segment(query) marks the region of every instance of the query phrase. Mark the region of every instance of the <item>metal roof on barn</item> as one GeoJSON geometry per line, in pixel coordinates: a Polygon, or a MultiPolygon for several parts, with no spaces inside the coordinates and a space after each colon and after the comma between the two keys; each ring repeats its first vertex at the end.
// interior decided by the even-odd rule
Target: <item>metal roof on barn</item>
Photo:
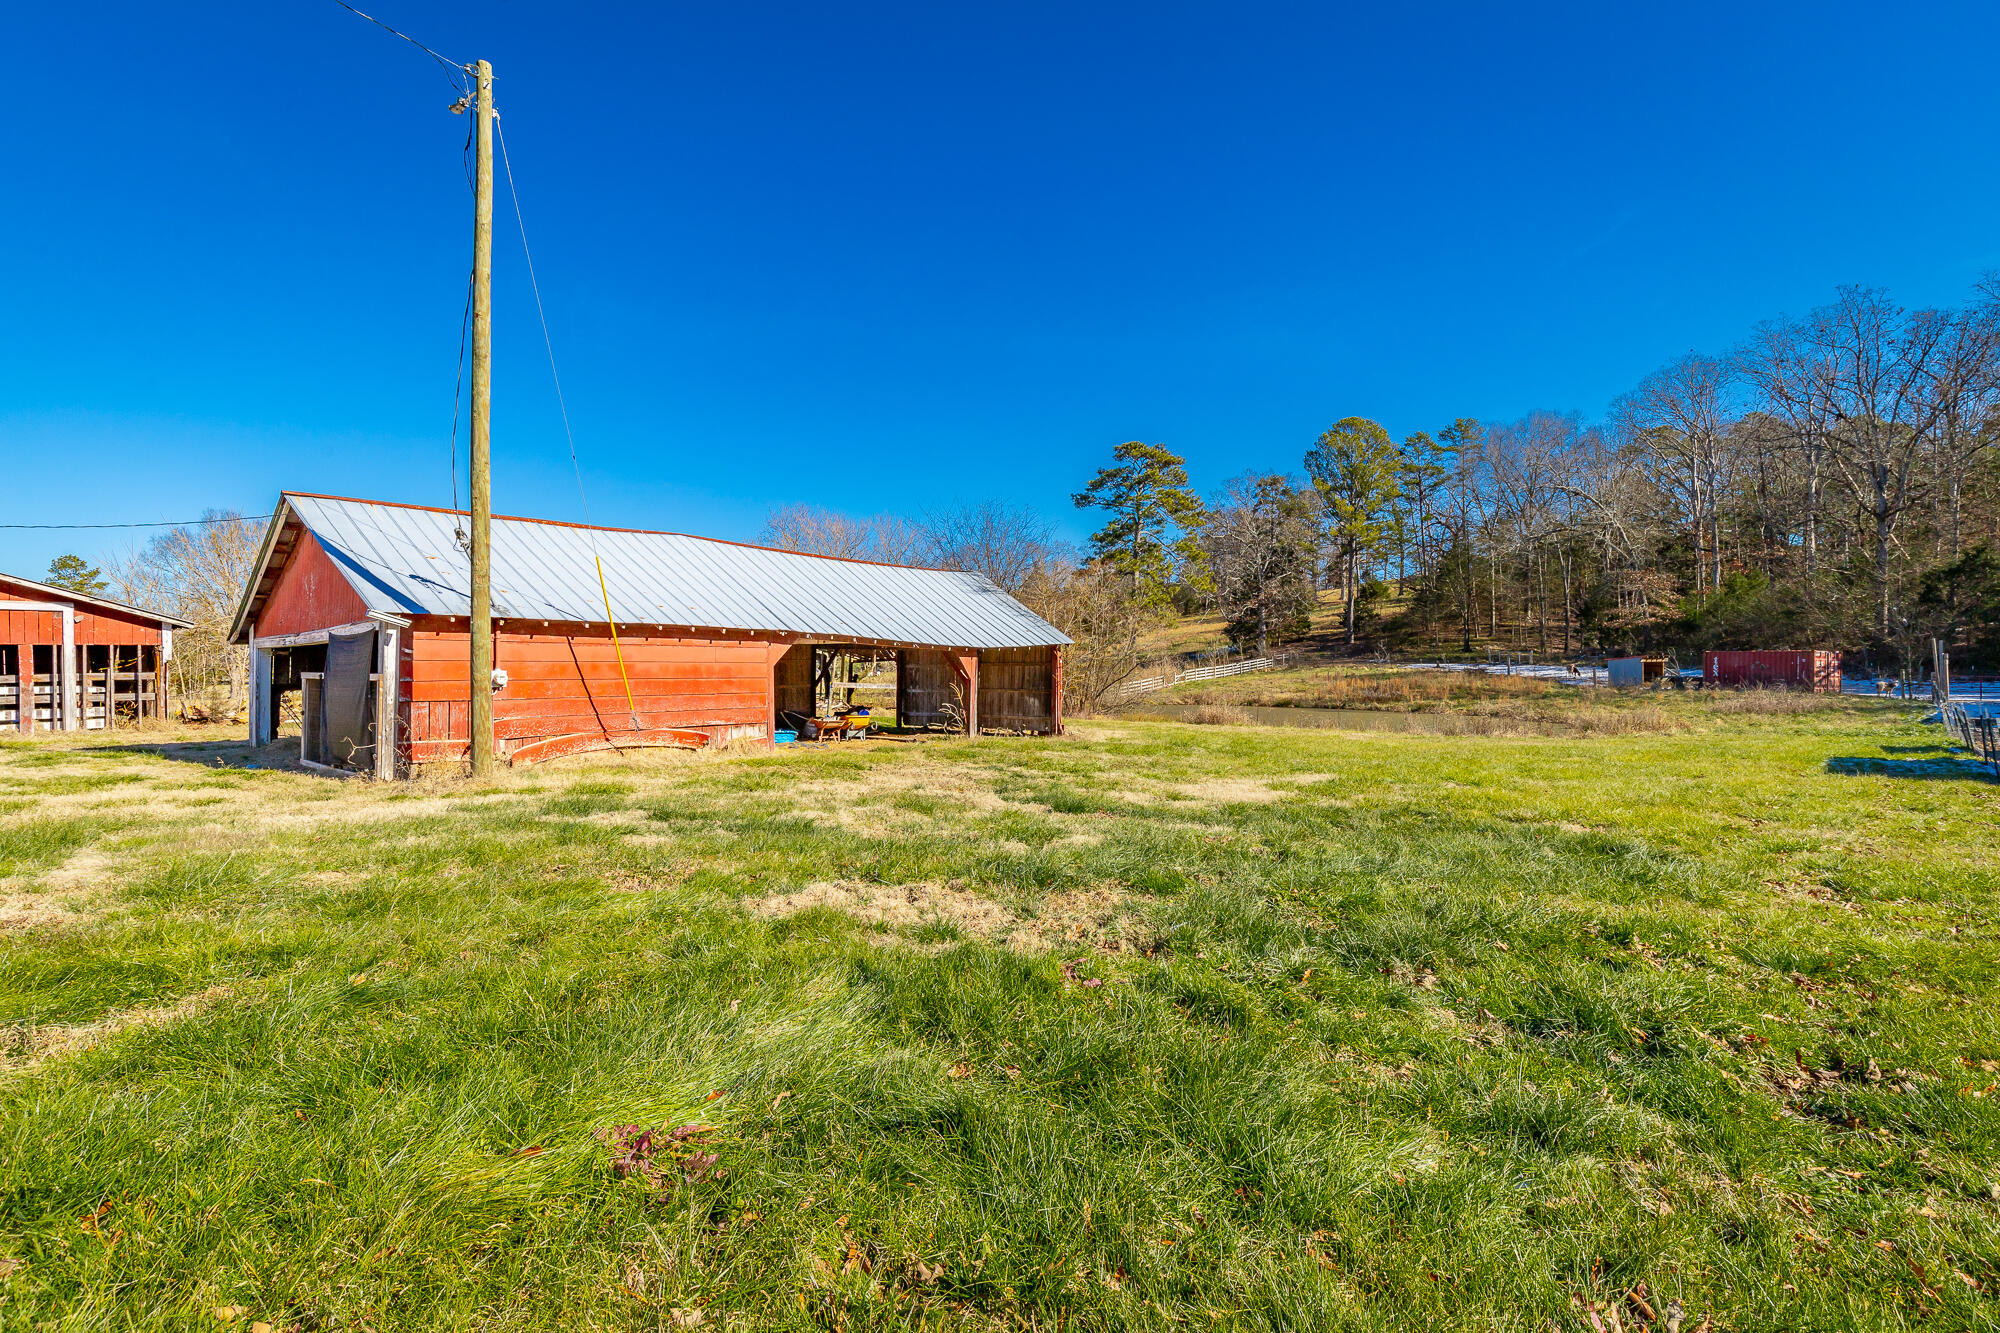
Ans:
{"type": "MultiPolygon", "coordinates": [[[[687,535],[494,516],[492,527],[492,612],[497,619],[603,623],[607,617],[596,564],[601,558],[612,618],[620,624],[779,633],[825,640],[854,640],[960,648],[1040,647],[1069,643],[1068,638],[982,575],[824,557],[687,535]]],[[[263,563],[269,564],[279,532],[293,521],[310,531],[374,615],[464,617],[470,614],[469,561],[455,534],[468,521],[462,511],[286,492],[267,536],[263,563]]],[[[259,570],[237,619],[238,631],[253,618],[274,570],[259,570]]]]}

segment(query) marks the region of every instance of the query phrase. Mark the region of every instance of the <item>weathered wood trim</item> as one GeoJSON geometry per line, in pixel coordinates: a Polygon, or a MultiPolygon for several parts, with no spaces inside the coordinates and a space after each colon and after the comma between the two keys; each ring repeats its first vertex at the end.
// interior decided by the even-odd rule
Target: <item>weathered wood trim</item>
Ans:
{"type": "Polygon", "coordinates": [[[272,695],[273,661],[270,645],[259,645],[255,637],[254,622],[249,628],[251,644],[249,741],[254,746],[266,744],[275,737],[272,713],[272,695]]]}
{"type": "Polygon", "coordinates": [[[378,632],[377,643],[378,658],[374,774],[378,780],[394,780],[397,775],[401,685],[400,661],[401,627],[384,623],[378,632]]]}
{"type": "Polygon", "coordinates": [[[253,649],[274,649],[325,644],[335,634],[346,635],[379,628],[378,618],[372,618],[329,628],[295,633],[260,637],[253,634],[250,641],[253,649]]]}
{"type": "Polygon", "coordinates": [[[510,765],[520,766],[574,754],[607,749],[646,748],[671,748],[700,749],[709,745],[712,739],[707,733],[688,729],[663,728],[613,734],[602,732],[583,733],[547,738],[516,749],[508,757],[510,765]]]}

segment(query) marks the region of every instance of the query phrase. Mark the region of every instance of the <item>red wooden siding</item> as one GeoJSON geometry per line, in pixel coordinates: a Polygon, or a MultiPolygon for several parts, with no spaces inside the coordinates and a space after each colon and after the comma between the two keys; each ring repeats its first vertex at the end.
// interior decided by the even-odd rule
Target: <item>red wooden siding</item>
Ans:
{"type": "MultiPolygon", "coordinates": [[[[495,634],[495,665],[508,674],[508,685],[493,696],[496,747],[504,754],[557,737],[631,730],[634,708],[642,730],[695,729],[720,742],[747,732],[767,736],[772,703],[772,644],[763,640],[619,635],[632,698],[630,707],[609,633],[577,626],[573,632],[518,634],[503,629],[495,634]]],[[[464,630],[422,628],[421,623],[409,632],[403,691],[409,758],[418,764],[465,754],[470,725],[468,680],[469,640],[464,630]]]]}
{"type": "Polygon", "coordinates": [[[984,649],[978,655],[978,725],[983,729],[1052,734],[1057,730],[1055,701],[1058,691],[1056,680],[1056,649],[1046,647],[1007,649],[984,649]]]}
{"type": "Polygon", "coordinates": [[[358,622],[368,618],[367,609],[344,576],[309,531],[303,534],[256,619],[255,632],[259,637],[315,631],[358,622]]]}
{"type": "Polygon", "coordinates": [[[814,712],[813,649],[808,645],[798,645],[784,653],[774,667],[775,707],[779,710],[809,716],[814,712]]]}
{"type": "Polygon", "coordinates": [[[947,706],[962,708],[962,701],[955,697],[954,658],[947,650],[912,648],[902,650],[898,655],[897,722],[902,725],[917,727],[944,724],[950,721],[947,706]]]}
{"type": "MultiPolygon", "coordinates": [[[[77,644],[129,646],[151,646],[161,644],[161,630],[158,620],[142,611],[123,612],[76,603],[74,635],[77,644]]],[[[62,618],[59,612],[9,612],[0,612],[0,643],[59,644],[62,640],[62,618]]],[[[55,602],[67,600],[59,594],[26,587],[0,575],[0,601],[55,602]]]]}
{"type": "Polygon", "coordinates": [[[18,644],[24,643],[35,644],[60,643],[62,636],[62,618],[60,613],[11,611],[0,613],[0,641],[18,644]]]}

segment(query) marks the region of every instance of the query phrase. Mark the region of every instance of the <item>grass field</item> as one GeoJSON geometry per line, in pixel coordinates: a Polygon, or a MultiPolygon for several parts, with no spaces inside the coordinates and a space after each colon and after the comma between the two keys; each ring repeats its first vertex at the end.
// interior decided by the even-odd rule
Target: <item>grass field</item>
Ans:
{"type": "Polygon", "coordinates": [[[1910,711],[1857,702],[1802,713],[1687,712],[1666,730],[1567,737],[1447,737],[1087,722],[1066,740],[878,742],[767,757],[598,757],[471,784],[374,785],[243,766],[269,759],[186,735],[0,743],[0,1328],[391,1329],[1960,1329],[2000,1323],[2000,788],[1959,775],[1910,711]]]}

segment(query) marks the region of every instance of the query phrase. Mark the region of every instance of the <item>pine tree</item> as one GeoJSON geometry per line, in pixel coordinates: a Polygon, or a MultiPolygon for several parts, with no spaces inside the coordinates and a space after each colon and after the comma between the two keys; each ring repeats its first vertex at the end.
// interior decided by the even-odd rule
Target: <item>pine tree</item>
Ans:
{"type": "Polygon", "coordinates": [[[1114,465],[1101,469],[1084,489],[1072,497],[1077,507],[1106,509],[1111,517],[1090,540],[1090,553],[1127,578],[1135,599],[1145,605],[1164,609],[1178,580],[1200,580],[1202,556],[1196,537],[1206,517],[1202,503],[1190,488],[1184,459],[1162,446],[1129,440],[1114,449],[1114,465]]]}
{"type": "Polygon", "coordinates": [[[1386,535],[1390,507],[1399,495],[1399,474],[1403,460],[1386,430],[1371,420],[1354,416],[1337,422],[1317,438],[1304,463],[1325,503],[1329,536],[1333,539],[1341,573],[1345,604],[1347,643],[1354,644],[1361,562],[1378,551],[1386,535]]]}
{"type": "Polygon", "coordinates": [[[107,590],[109,585],[101,576],[101,570],[74,554],[65,554],[52,559],[44,581],[51,585],[64,588],[88,596],[97,596],[107,590]]]}

